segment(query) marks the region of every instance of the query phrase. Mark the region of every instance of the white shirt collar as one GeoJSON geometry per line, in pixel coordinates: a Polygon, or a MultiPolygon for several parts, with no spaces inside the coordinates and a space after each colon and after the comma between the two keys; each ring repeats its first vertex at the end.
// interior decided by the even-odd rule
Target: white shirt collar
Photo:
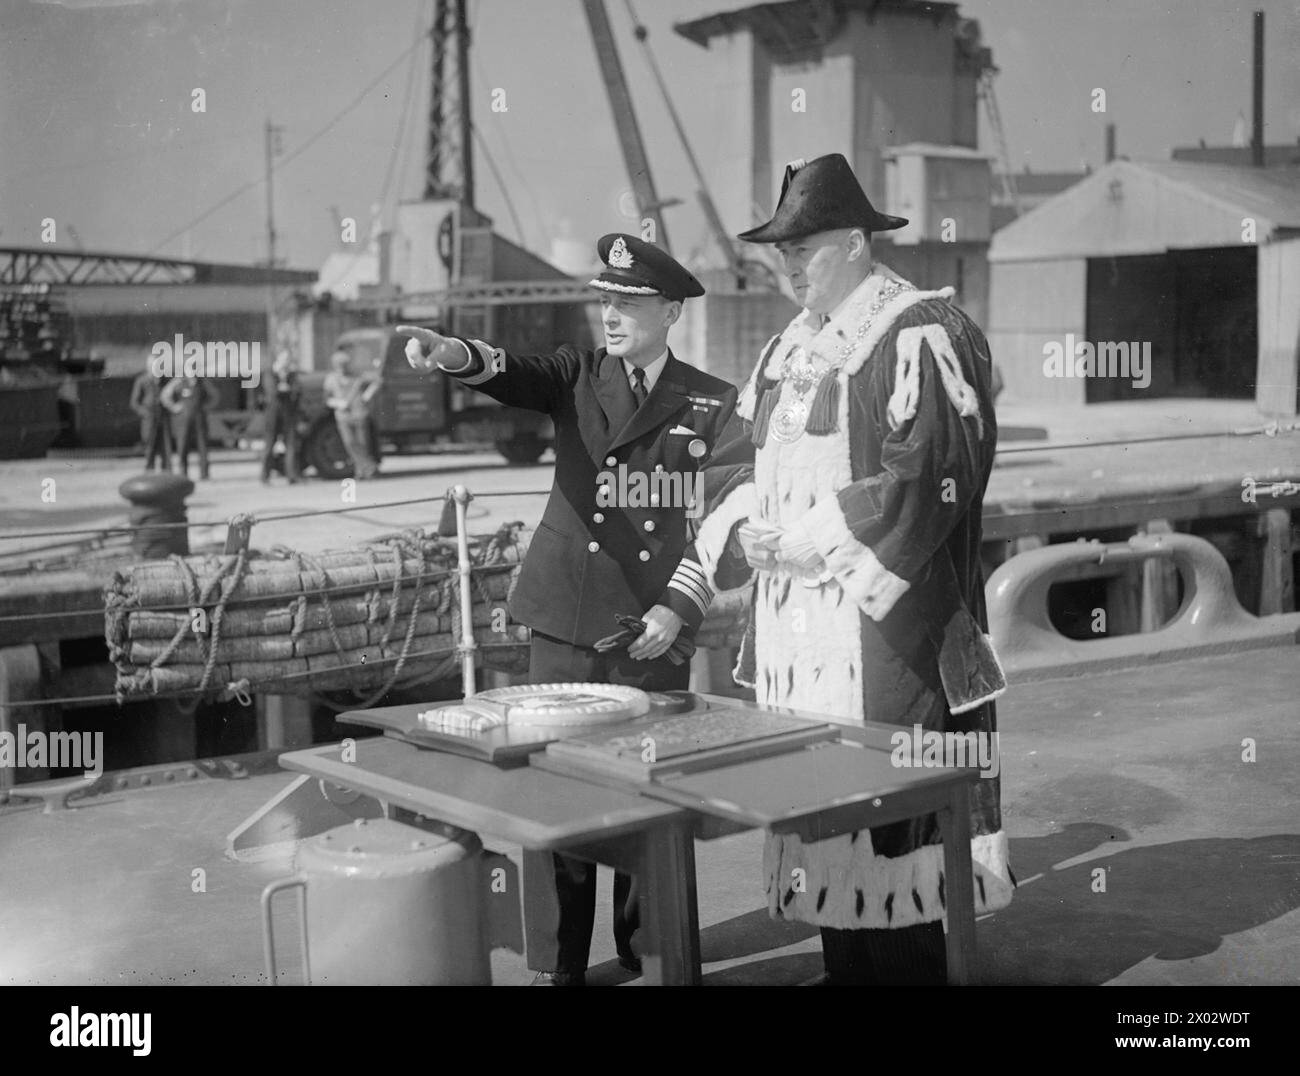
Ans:
{"type": "MultiPolygon", "coordinates": [[[[653,390],[655,384],[666,365],[669,352],[666,348],[658,358],[644,368],[646,389],[648,393],[653,390]]],[[[635,366],[624,357],[623,362],[630,386],[634,384],[634,373],[635,366]]]]}

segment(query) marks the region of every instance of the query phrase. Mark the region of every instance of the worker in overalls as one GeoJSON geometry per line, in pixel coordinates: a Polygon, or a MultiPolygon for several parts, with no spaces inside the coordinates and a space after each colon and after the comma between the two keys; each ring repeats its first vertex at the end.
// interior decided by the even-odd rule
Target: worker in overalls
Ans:
{"type": "MultiPolygon", "coordinates": [[[[674,357],[666,341],[686,299],[705,293],[696,278],[664,251],[633,236],[610,234],[596,245],[605,268],[590,284],[600,290],[605,346],[592,351],[566,344],[551,354],[520,357],[483,341],[444,337],[425,329],[403,326],[408,360],[416,369],[438,369],[505,404],[549,414],[555,427],[555,479],[543,517],[533,537],[509,606],[514,619],[532,628],[530,682],[609,682],[658,692],[688,687],[690,665],[669,652],[681,632],[692,638],[712,598],[699,565],[682,555],[689,539],[687,506],[667,492],[675,475],[678,489],[690,487],[735,407],[736,388],[674,357]],[[640,617],[647,629],[624,650],[599,651],[594,644],[618,631],[618,615],[640,617]],[[640,475],[646,497],[625,496],[640,475]]],[[[596,866],[556,855],[555,876],[560,911],[554,971],[538,981],[556,985],[584,985],[594,921],[596,866]]],[[[614,934],[620,965],[638,972],[641,965],[630,944],[638,919],[629,876],[615,873],[614,934]]]]}
{"type": "Polygon", "coordinates": [[[188,477],[188,460],[190,451],[197,449],[200,480],[208,480],[210,476],[206,422],[207,412],[217,404],[218,398],[215,389],[207,379],[193,376],[174,378],[163,388],[160,399],[164,407],[170,414],[172,433],[175,440],[180,475],[188,477]]]}
{"type": "Polygon", "coordinates": [[[284,447],[284,473],[289,483],[294,484],[299,481],[298,444],[297,422],[299,417],[300,387],[298,376],[290,352],[282,348],[277,354],[272,366],[272,378],[263,384],[265,407],[263,417],[265,444],[262,460],[261,482],[268,485],[277,441],[282,439],[284,447]]]}
{"type": "Polygon", "coordinates": [[[146,471],[157,469],[168,471],[172,470],[173,446],[167,413],[161,403],[161,393],[167,382],[160,372],[147,369],[138,375],[133,384],[129,403],[130,409],[139,416],[141,425],[141,441],[144,447],[146,471]]]}
{"type": "Polygon", "coordinates": [[[369,479],[377,473],[378,467],[374,457],[374,446],[370,431],[371,402],[381,386],[374,376],[357,375],[352,372],[352,357],[347,351],[339,350],[331,355],[331,371],[326,377],[323,384],[326,405],[333,411],[341,440],[353,467],[355,477],[359,480],[369,479]]]}

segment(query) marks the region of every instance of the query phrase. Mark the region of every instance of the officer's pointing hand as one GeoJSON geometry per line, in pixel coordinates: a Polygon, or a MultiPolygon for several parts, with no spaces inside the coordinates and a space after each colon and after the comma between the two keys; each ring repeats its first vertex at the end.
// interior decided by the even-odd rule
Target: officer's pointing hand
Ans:
{"type": "Polygon", "coordinates": [[[646,631],[635,640],[628,648],[628,656],[635,660],[652,660],[666,653],[675,641],[683,623],[682,619],[668,607],[661,605],[655,605],[641,617],[646,625],[646,631]]]}
{"type": "Polygon", "coordinates": [[[445,357],[447,349],[453,345],[453,341],[431,330],[416,326],[400,325],[395,328],[396,333],[409,337],[405,347],[405,354],[409,364],[417,370],[428,371],[436,368],[440,359],[445,357]]]}

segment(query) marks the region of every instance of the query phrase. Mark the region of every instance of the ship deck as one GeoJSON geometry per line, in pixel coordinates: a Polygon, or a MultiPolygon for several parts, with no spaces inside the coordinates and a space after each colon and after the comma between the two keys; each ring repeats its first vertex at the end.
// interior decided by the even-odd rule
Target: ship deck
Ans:
{"type": "MultiPolygon", "coordinates": [[[[1286,646],[1090,676],[1013,685],[999,706],[1003,812],[1019,887],[1011,907],[980,919],[978,981],[987,983],[1158,984],[1276,984],[1300,982],[1300,650],[1286,646]],[[1254,743],[1255,761],[1242,761],[1246,742],[1254,743]]],[[[236,779],[206,776],[180,785],[101,795],[74,809],[43,815],[39,806],[14,802],[0,808],[0,852],[5,864],[5,897],[0,903],[0,983],[253,984],[263,981],[258,896],[265,883],[290,872],[290,847],[282,846],[251,863],[224,858],[225,836],[293,778],[275,770],[236,779]],[[192,891],[197,869],[203,869],[206,892],[192,891]]],[[[760,832],[696,843],[704,984],[795,984],[813,979],[822,971],[816,930],[806,925],[772,922],[762,905],[760,832]]],[[[638,982],[617,966],[609,929],[610,874],[602,869],[590,983],[638,982]]],[[[533,979],[523,956],[499,949],[491,960],[497,984],[526,984],[533,979]]],[[[281,937],[291,938],[292,902],[283,902],[281,937]]]]}

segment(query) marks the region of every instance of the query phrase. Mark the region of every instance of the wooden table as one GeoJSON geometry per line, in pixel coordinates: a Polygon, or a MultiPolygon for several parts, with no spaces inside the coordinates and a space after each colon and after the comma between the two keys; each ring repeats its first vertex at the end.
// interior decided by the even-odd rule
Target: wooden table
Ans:
{"type": "MultiPolygon", "coordinates": [[[[356,741],[356,761],[343,762],[336,744],[281,755],[281,765],[378,798],[400,809],[521,845],[536,870],[556,851],[632,873],[639,879],[642,914],[640,944],[647,983],[695,985],[702,981],[693,838],[707,840],[754,828],[798,833],[807,841],[936,812],[944,844],[948,918],[947,950],[949,982],[970,983],[975,963],[973,884],[971,869],[968,785],[979,778],[977,769],[900,769],[891,763],[890,726],[843,726],[840,741],[642,784],[611,777],[575,773],[569,764],[540,752],[529,756],[529,765],[507,768],[386,738],[356,741]]],[[[717,706],[759,707],[739,700],[702,696],[717,706]]]]}
{"type": "MultiPolygon", "coordinates": [[[[840,727],[840,742],[818,743],[797,752],[769,756],[660,780],[648,786],[610,777],[583,776],[583,780],[600,780],[613,790],[637,792],[690,810],[696,819],[695,836],[704,841],[753,828],[798,834],[806,842],[865,828],[880,826],[935,812],[944,846],[948,920],[946,944],[949,982],[955,985],[972,982],[976,955],[972,868],[970,853],[969,785],[980,778],[974,768],[904,769],[891,761],[893,725],[871,724],[840,727]]],[[[578,772],[566,761],[540,753],[530,756],[530,767],[575,778],[578,772]]],[[[703,694],[699,697],[718,707],[769,709],[741,700],[703,694]]],[[[782,708],[782,712],[818,720],[819,714],[782,708]]],[[[694,890],[693,856],[690,868],[694,890]]]]}
{"type": "Polygon", "coordinates": [[[387,737],[355,741],[356,761],[342,761],[338,743],[282,754],[280,765],[383,800],[400,811],[431,818],[522,846],[527,853],[562,852],[631,873],[641,878],[643,967],[647,983],[668,985],[699,982],[700,957],[692,834],[694,818],[688,811],[655,800],[523,766],[507,769],[465,757],[421,748],[387,737]]]}

